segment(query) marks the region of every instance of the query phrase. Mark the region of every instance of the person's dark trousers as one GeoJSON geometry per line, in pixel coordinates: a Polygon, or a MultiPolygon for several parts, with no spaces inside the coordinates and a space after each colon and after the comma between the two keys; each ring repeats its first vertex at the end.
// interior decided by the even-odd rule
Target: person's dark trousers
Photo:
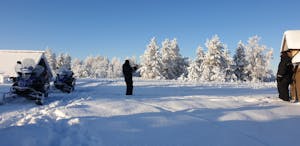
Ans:
{"type": "Polygon", "coordinates": [[[126,85],[127,87],[126,91],[126,95],[132,95],[133,89],[133,82],[131,81],[126,81],[126,85]]]}
{"type": "Polygon", "coordinates": [[[290,81],[287,79],[283,78],[281,79],[277,79],[277,86],[279,94],[279,98],[285,101],[289,101],[290,100],[289,97],[289,87],[290,81]]]}

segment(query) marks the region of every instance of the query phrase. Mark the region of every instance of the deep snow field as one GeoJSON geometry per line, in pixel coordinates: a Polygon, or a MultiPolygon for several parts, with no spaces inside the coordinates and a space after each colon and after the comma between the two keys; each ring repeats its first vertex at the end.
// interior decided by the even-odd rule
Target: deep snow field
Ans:
{"type": "MultiPolygon", "coordinates": [[[[300,104],[281,101],[277,97],[276,83],[197,83],[178,81],[142,80],[134,77],[134,96],[125,96],[125,84],[123,79],[78,79],[75,91],[70,94],[61,93],[54,89],[47,99],[45,105],[41,106],[35,105],[34,101],[23,98],[16,98],[5,104],[0,106],[0,146],[203,146],[294,146],[299,145],[300,127],[300,104]]],[[[9,90],[10,84],[1,84],[0,89],[1,94],[9,90]]]]}

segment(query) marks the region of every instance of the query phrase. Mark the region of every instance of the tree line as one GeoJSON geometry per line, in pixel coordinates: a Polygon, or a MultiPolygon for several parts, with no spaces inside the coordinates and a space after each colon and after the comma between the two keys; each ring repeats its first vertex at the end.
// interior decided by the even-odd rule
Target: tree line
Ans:
{"type": "MultiPolygon", "coordinates": [[[[159,46],[155,38],[151,39],[144,52],[140,57],[138,76],[145,79],[177,79],[197,81],[215,81],[222,82],[245,81],[263,82],[268,81],[274,81],[275,77],[270,67],[270,63],[273,58],[273,49],[267,47],[259,42],[261,38],[257,36],[250,37],[245,45],[241,40],[238,43],[233,56],[232,57],[227,47],[220,39],[217,34],[211,38],[206,40],[205,46],[206,48],[206,52],[201,45],[196,50],[196,58],[192,60],[187,57],[183,57],[180,53],[180,48],[177,39],[165,39],[159,46]]],[[[76,59],[72,60],[70,55],[61,53],[57,56],[48,48],[45,52],[48,62],[53,71],[62,66],[66,66],[72,69],[75,75],[80,78],[115,78],[122,77],[122,63],[119,59],[115,57],[110,61],[107,57],[99,56],[88,56],[85,60],[76,59]]],[[[132,64],[137,64],[136,60],[133,56],[132,58],[128,58],[132,64]]]]}
{"type": "Polygon", "coordinates": [[[256,82],[269,81],[273,81],[275,78],[271,69],[270,68],[270,62],[273,57],[273,49],[268,49],[265,45],[261,45],[259,42],[261,38],[257,36],[250,37],[245,45],[241,40],[238,45],[232,58],[229,51],[224,43],[220,41],[219,35],[215,35],[206,41],[205,46],[207,50],[205,53],[203,48],[199,46],[196,51],[196,57],[193,61],[183,57],[182,56],[176,39],[171,40],[167,39],[162,42],[162,46],[160,48],[158,45],[155,38],[152,38],[141,58],[141,67],[140,69],[141,77],[148,79],[162,78],[165,79],[178,79],[178,78],[186,80],[203,81],[217,81],[221,82],[244,81],[252,81],[256,82]]]}
{"type": "Polygon", "coordinates": [[[48,62],[53,74],[56,74],[56,70],[62,67],[70,68],[74,73],[75,76],[81,78],[115,78],[122,77],[122,65],[121,61],[117,58],[112,58],[111,62],[107,57],[99,56],[89,56],[82,60],[76,58],[72,59],[70,55],[66,53],[60,53],[57,57],[56,54],[49,48],[48,47],[45,51],[45,55],[48,61],[48,62]]]}

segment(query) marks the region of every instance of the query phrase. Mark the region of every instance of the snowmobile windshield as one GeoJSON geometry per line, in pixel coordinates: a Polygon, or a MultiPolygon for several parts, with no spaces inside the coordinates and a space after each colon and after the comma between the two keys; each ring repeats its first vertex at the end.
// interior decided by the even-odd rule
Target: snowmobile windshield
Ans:
{"type": "Polygon", "coordinates": [[[62,76],[67,76],[68,75],[66,71],[62,71],[64,72],[60,72],[59,75],[62,76]]]}
{"type": "Polygon", "coordinates": [[[24,76],[28,78],[31,76],[31,73],[25,73],[24,76]]]}
{"type": "Polygon", "coordinates": [[[34,68],[35,66],[35,61],[33,59],[29,58],[24,58],[26,59],[23,59],[22,63],[22,67],[25,68],[30,68],[30,67],[34,68]]]}
{"type": "Polygon", "coordinates": [[[22,68],[22,78],[25,79],[29,79],[31,77],[32,73],[32,68],[22,68]]]}

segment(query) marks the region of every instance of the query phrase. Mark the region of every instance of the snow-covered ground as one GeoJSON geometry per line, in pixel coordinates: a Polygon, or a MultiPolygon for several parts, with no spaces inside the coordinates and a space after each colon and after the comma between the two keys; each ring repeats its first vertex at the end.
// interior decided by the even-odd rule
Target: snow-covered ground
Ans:
{"type": "MultiPolygon", "coordinates": [[[[78,80],[75,92],[66,94],[53,91],[44,106],[38,106],[32,101],[22,98],[17,98],[5,104],[0,106],[0,146],[104,146],[197,146],[202,145],[221,146],[290,146],[299,145],[300,125],[300,105],[281,101],[277,97],[276,83],[253,84],[223,83],[195,83],[175,81],[142,80],[135,78],[134,83],[134,96],[124,96],[125,84],[123,79],[84,79],[78,80]]],[[[3,93],[9,90],[9,85],[0,85],[0,92],[3,93]]]]}

